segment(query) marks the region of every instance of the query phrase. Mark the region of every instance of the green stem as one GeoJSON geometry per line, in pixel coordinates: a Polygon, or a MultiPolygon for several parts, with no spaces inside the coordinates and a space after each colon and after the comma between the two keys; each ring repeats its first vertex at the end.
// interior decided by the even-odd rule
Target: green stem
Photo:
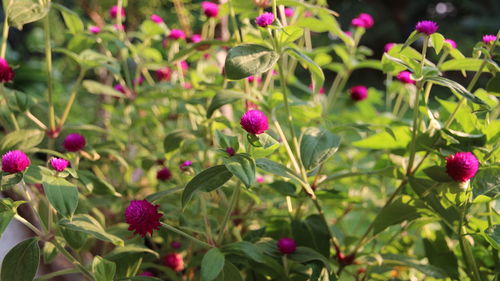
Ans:
{"type": "Polygon", "coordinates": [[[78,273],[79,271],[78,269],[70,268],[66,269],[65,269],[49,273],[41,276],[35,279],[35,281],[39,281],[50,280],[55,277],[64,275],[78,273]]]}
{"type": "Polygon", "coordinates": [[[73,86],[69,99],[66,105],[61,118],[59,121],[58,128],[61,130],[69,114],[76,97],[80,86],[85,75],[85,70],[81,69],[78,77],[74,85],[73,86]]]}
{"type": "Polygon", "coordinates": [[[0,51],[0,56],[1,58],[5,58],[7,44],[8,40],[9,28],[8,22],[8,18],[5,13],[5,10],[4,12],[4,21],[2,35],[3,40],[2,43],[0,51]]]}
{"type": "Polygon", "coordinates": [[[465,238],[467,234],[466,228],[464,223],[469,199],[470,192],[467,192],[467,198],[460,212],[460,216],[458,228],[459,243],[464,259],[465,264],[467,269],[467,273],[473,281],[482,281],[482,279],[474,257],[469,243],[465,238]]]}
{"type": "Polygon", "coordinates": [[[43,130],[47,130],[47,128],[45,124],[30,112],[31,111],[27,111],[26,110],[25,115],[36,124],[43,130]]]}
{"type": "Polygon", "coordinates": [[[234,31],[236,35],[236,38],[237,42],[243,42],[243,34],[238,24],[237,23],[236,17],[234,9],[232,2],[232,0],[228,0],[228,4],[230,12],[231,22],[233,26],[234,31]]]}
{"type": "MultiPolygon", "coordinates": [[[[488,227],[491,227],[493,224],[493,220],[492,215],[493,211],[491,206],[490,203],[492,202],[486,202],[485,205],[487,213],[488,227]]],[[[495,266],[496,272],[500,272],[500,262],[498,254],[499,254],[498,250],[496,248],[492,247],[492,253],[495,266]]]]}
{"type": "Polygon", "coordinates": [[[190,235],[181,230],[178,229],[165,223],[161,223],[161,226],[168,230],[169,230],[190,240],[196,243],[208,248],[212,248],[213,246],[190,235]]]}
{"type": "Polygon", "coordinates": [[[239,199],[240,193],[240,188],[239,183],[235,188],[232,195],[230,200],[228,209],[227,209],[220,227],[220,231],[219,236],[217,240],[217,245],[219,245],[222,243],[227,226],[227,223],[239,199]]]}
{"type": "Polygon", "coordinates": [[[27,227],[34,232],[37,236],[42,237],[44,236],[42,232],[32,224],[28,221],[19,215],[17,214],[15,214],[14,217],[15,219],[27,227]]]}
{"type": "Polygon", "coordinates": [[[52,242],[61,254],[67,258],[76,268],[80,270],[80,271],[87,279],[91,280],[95,280],[95,279],[92,273],[84,266],[74,257],[57,241],[57,238],[53,238],[52,242]]]}
{"type": "Polygon", "coordinates": [[[49,14],[43,19],[44,29],[45,53],[46,60],[47,80],[48,100],[49,108],[48,113],[49,111],[49,130],[54,131],[56,127],[55,116],[53,96],[53,92],[52,69],[52,57],[50,37],[50,21],[49,14]]]}

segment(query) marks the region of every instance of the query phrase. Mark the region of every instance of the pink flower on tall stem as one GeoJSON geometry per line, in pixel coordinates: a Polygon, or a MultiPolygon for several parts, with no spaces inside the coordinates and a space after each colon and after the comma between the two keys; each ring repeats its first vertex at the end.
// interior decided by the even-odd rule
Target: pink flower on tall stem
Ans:
{"type": "Polygon", "coordinates": [[[152,21],[158,24],[162,23],[165,21],[160,16],[156,14],[152,14],[150,17],[151,21],[152,21]]]}
{"type": "Polygon", "coordinates": [[[3,155],[1,160],[2,162],[2,169],[4,172],[11,173],[15,173],[22,172],[31,164],[30,160],[27,155],[23,152],[19,150],[13,150],[8,152],[3,155]]]}
{"type": "Polygon", "coordinates": [[[52,158],[50,161],[52,168],[58,172],[62,172],[63,171],[68,167],[69,163],[67,160],[60,158],[52,158]]]}
{"type": "Polygon", "coordinates": [[[479,162],[477,158],[470,152],[458,152],[453,155],[446,157],[446,171],[449,176],[458,182],[465,182],[472,178],[476,173],[479,167],[479,162]]]}
{"type": "Polygon", "coordinates": [[[268,122],[267,118],[264,113],[258,110],[248,110],[242,117],[240,123],[244,130],[245,129],[248,133],[256,135],[264,133],[268,128],[268,122]]]}
{"type": "Polygon", "coordinates": [[[157,171],[157,176],[156,176],[158,180],[162,181],[166,181],[172,178],[172,174],[170,170],[166,167],[163,167],[163,168],[157,171]]]}
{"type": "Polygon", "coordinates": [[[416,27],[415,27],[418,32],[423,33],[427,35],[431,35],[437,31],[438,30],[438,26],[436,22],[425,20],[417,23],[416,27]]]}
{"type": "Polygon", "coordinates": [[[81,135],[77,133],[72,133],[68,135],[67,135],[63,142],[63,147],[68,151],[72,152],[76,152],[84,148],[86,144],[86,140],[85,140],[84,136],[81,135]]]}
{"type": "Polygon", "coordinates": [[[15,75],[12,69],[4,58],[0,58],[0,83],[4,83],[12,81],[15,75]]]}
{"type": "Polygon", "coordinates": [[[158,212],[159,205],[155,205],[151,203],[146,200],[132,200],[128,206],[125,211],[125,218],[126,222],[129,226],[128,230],[134,231],[134,234],[139,234],[143,237],[148,233],[152,234],[154,229],[158,230],[160,226],[160,219],[163,215],[158,212]]]}
{"type": "Polygon", "coordinates": [[[288,8],[288,7],[284,9],[285,16],[288,17],[293,17],[294,13],[294,9],[292,8],[288,8]]]}
{"type": "Polygon", "coordinates": [[[207,1],[203,1],[201,4],[202,9],[204,14],[208,17],[217,17],[217,16],[219,12],[219,6],[215,3],[214,3],[207,1]]]}
{"type": "Polygon", "coordinates": [[[184,270],[184,263],[183,259],[181,255],[177,253],[170,253],[165,256],[163,260],[163,264],[171,269],[176,272],[180,272],[180,271],[184,270]]]}
{"type": "Polygon", "coordinates": [[[277,241],[277,246],[279,250],[282,254],[291,254],[295,252],[296,250],[296,244],[294,240],[294,239],[286,237],[282,238],[277,241]]]}
{"type": "Polygon", "coordinates": [[[93,34],[96,34],[100,33],[101,29],[97,26],[92,26],[94,25],[88,27],[88,31],[93,34]]]}
{"type": "Polygon", "coordinates": [[[185,33],[182,30],[178,29],[172,29],[170,32],[170,34],[168,36],[169,39],[177,40],[180,39],[185,39],[186,37],[185,33]]]}
{"type": "Polygon", "coordinates": [[[361,101],[367,98],[368,92],[366,87],[361,85],[357,85],[359,86],[355,86],[349,89],[349,93],[352,100],[355,101],[361,101]]]}
{"type": "Polygon", "coordinates": [[[257,25],[258,25],[261,27],[267,27],[267,26],[272,24],[274,20],[274,14],[272,13],[266,12],[256,17],[256,19],[255,20],[257,25]]]}
{"type": "Polygon", "coordinates": [[[484,35],[482,38],[483,43],[489,45],[487,44],[491,44],[497,40],[496,36],[494,35],[484,35]]]}
{"type": "MultiPolygon", "coordinates": [[[[118,16],[119,8],[116,4],[109,9],[109,14],[113,19],[117,17],[118,16]]],[[[125,11],[123,7],[120,8],[121,16],[121,17],[125,17],[125,11]]]]}
{"type": "Polygon", "coordinates": [[[407,71],[401,71],[396,77],[397,79],[403,83],[408,84],[416,84],[416,81],[411,78],[411,72],[407,71]]]}
{"type": "Polygon", "coordinates": [[[352,19],[351,24],[352,26],[357,27],[361,27],[366,29],[370,28],[374,25],[374,21],[372,16],[366,13],[360,13],[357,18],[352,19]]]}

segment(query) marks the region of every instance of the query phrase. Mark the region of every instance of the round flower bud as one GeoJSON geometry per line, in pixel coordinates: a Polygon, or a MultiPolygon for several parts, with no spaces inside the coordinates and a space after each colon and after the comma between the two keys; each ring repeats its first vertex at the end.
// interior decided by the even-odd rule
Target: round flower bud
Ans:
{"type": "Polygon", "coordinates": [[[62,172],[63,171],[68,167],[69,163],[67,160],[60,158],[52,158],[50,161],[52,168],[58,172],[62,172]]]}
{"type": "Polygon", "coordinates": [[[355,101],[361,101],[367,98],[368,92],[366,87],[361,85],[357,85],[359,86],[355,86],[349,89],[349,93],[352,100],[355,101]]]}
{"type": "Polygon", "coordinates": [[[228,155],[230,156],[234,156],[235,154],[235,150],[231,147],[227,147],[225,150],[228,155]]]}
{"type": "Polygon", "coordinates": [[[400,82],[407,84],[414,84],[417,82],[411,78],[411,72],[407,71],[403,71],[399,73],[398,74],[396,77],[400,82]]]}
{"type": "Polygon", "coordinates": [[[288,7],[284,9],[285,16],[288,17],[293,17],[294,13],[294,9],[292,8],[288,8],[288,7]]]}
{"type": "Polygon", "coordinates": [[[450,39],[445,39],[444,42],[449,44],[451,47],[452,48],[456,48],[457,46],[456,42],[454,40],[450,39]]]}
{"type": "Polygon", "coordinates": [[[180,271],[184,270],[184,263],[183,259],[181,255],[177,253],[170,253],[165,256],[163,260],[163,264],[171,269],[176,272],[180,272],[180,271]]]}
{"type": "Polygon", "coordinates": [[[72,133],[68,135],[67,135],[63,142],[63,147],[68,151],[72,152],[76,152],[84,148],[86,144],[86,142],[85,138],[81,135],[77,133],[72,133]]]}
{"type": "Polygon", "coordinates": [[[19,150],[15,150],[5,153],[2,157],[2,170],[5,172],[10,173],[14,173],[23,172],[30,164],[30,160],[27,155],[23,152],[19,150]]]}
{"type": "Polygon", "coordinates": [[[202,36],[199,34],[193,34],[190,38],[189,42],[190,41],[192,43],[197,43],[202,41],[202,36]]]}
{"type": "Polygon", "coordinates": [[[261,26],[262,27],[267,27],[267,26],[272,24],[274,20],[274,14],[272,13],[266,12],[256,17],[256,19],[255,20],[257,25],[261,26]]]}
{"type": "Polygon", "coordinates": [[[386,52],[386,53],[390,51],[390,49],[396,44],[392,42],[388,42],[390,43],[386,43],[384,46],[384,52],[386,52]]]}
{"type": "Polygon", "coordinates": [[[89,32],[93,34],[97,34],[101,32],[100,31],[101,29],[97,26],[89,26],[88,29],[89,32]]]}
{"type": "Polygon", "coordinates": [[[472,178],[476,173],[479,166],[479,162],[475,156],[470,152],[458,152],[453,155],[448,156],[446,159],[446,171],[449,176],[458,182],[465,182],[472,178]]]}
{"type": "Polygon", "coordinates": [[[166,181],[172,178],[172,174],[170,170],[168,168],[164,167],[162,169],[158,170],[156,178],[161,181],[166,181]]]}
{"type": "Polygon", "coordinates": [[[268,128],[268,122],[267,118],[264,113],[258,110],[248,110],[242,117],[240,123],[243,129],[245,129],[248,133],[253,134],[255,135],[264,133],[268,128]]]}
{"type": "Polygon", "coordinates": [[[361,27],[366,29],[370,28],[374,25],[374,21],[372,16],[366,13],[362,13],[355,18],[351,21],[351,25],[355,27],[361,27]]]}
{"type": "MultiPolygon", "coordinates": [[[[112,17],[113,19],[117,17],[119,9],[119,7],[116,5],[112,6],[109,10],[109,14],[111,18],[112,17]]],[[[120,9],[121,17],[125,17],[125,11],[122,6],[122,8],[120,9]]]]}
{"type": "Polygon", "coordinates": [[[164,67],[157,70],[156,69],[156,74],[157,80],[162,81],[170,81],[172,75],[172,71],[171,69],[167,67],[164,67]]]}
{"type": "Polygon", "coordinates": [[[426,21],[421,21],[417,23],[416,28],[417,31],[423,33],[427,35],[430,35],[436,32],[438,28],[438,26],[436,22],[430,21],[424,20],[426,21]]]}
{"type": "Polygon", "coordinates": [[[0,83],[4,83],[12,81],[15,75],[12,69],[4,58],[0,58],[0,83]]]}
{"type": "Polygon", "coordinates": [[[170,39],[178,40],[179,39],[185,39],[186,37],[185,33],[182,30],[178,29],[172,29],[169,34],[168,37],[170,39]]]}
{"type": "Polygon", "coordinates": [[[187,160],[180,164],[180,169],[183,171],[187,171],[189,167],[193,166],[192,165],[192,161],[187,160]]]}
{"type": "Polygon", "coordinates": [[[201,4],[202,9],[204,14],[208,17],[217,17],[219,10],[218,4],[206,1],[203,1],[201,4]]]}
{"type": "Polygon", "coordinates": [[[279,250],[282,254],[290,254],[294,253],[296,249],[296,245],[295,241],[291,238],[284,237],[286,238],[282,238],[277,241],[277,246],[279,250]]]}
{"type": "Polygon", "coordinates": [[[134,234],[139,234],[143,237],[148,233],[152,234],[154,229],[158,230],[160,226],[160,219],[163,215],[158,212],[159,205],[152,204],[146,200],[132,200],[128,206],[125,211],[125,218],[126,222],[129,226],[128,230],[134,231],[134,234]]]}
{"type": "Polygon", "coordinates": [[[159,15],[153,14],[150,17],[151,21],[152,21],[158,24],[163,23],[164,21],[159,15]]]}
{"type": "Polygon", "coordinates": [[[491,44],[497,40],[496,36],[494,35],[484,35],[482,38],[483,43],[489,45],[487,44],[491,44]]]}

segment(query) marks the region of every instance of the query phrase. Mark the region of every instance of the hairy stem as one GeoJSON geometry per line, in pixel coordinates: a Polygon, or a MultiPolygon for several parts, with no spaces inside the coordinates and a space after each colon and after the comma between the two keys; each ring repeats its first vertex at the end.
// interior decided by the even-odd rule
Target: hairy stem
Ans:
{"type": "Polygon", "coordinates": [[[202,247],[212,248],[213,246],[190,235],[181,230],[178,229],[165,223],[161,223],[161,226],[168,230],[173,232],[186,238],[198,244],[204,246],[202,247]]]}
{"type": "Polygon", "coordinates": [[[49,106],[48,113],[49,111],[49,127],[50,131],[54,131],[56,127],[55,116],[53,96],[53,88],[52,65],[52,55],[50,37],[50,21],[49,14],[47,14],[43,21],[44,30],[45,52],[46,63],[47,79],[48,102],[49,106]]]}

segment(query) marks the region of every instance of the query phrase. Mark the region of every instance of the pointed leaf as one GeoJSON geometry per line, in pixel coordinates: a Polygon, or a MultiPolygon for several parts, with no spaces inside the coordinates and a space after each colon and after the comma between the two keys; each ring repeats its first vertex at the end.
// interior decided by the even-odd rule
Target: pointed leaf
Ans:
{"type": "Polygon", "coordinates": [[[212,248],[204,255],[201,264],[201,277],[203,281],[211,281],[215,279],[220,273],[224,269],[225,260],[224,256],[218,248],[212,248]]]}
{"type": "Polygon", "coordinates": [[[256,177],[255,172],[255,162],[249,155],[245,154],[238,154],[224,159],[224,164],[227,169],[235,176],[248,188],[252,186],[255,182],[256,177]]]}
{"type": "Polygon", "coordinates": [[[307,170],[313,169],[320,165],[324,162],[336,152],[340,144],[340,137],[326,130],[312,127],[305,130],[301,140],[300,147],[301,160],[307,170]]]}
{"type": "Polygon", "coordinates": [[[64,179],[60,178],[53,178],[53,180],[49,182],[43,182],[44,191],[51,205],[63,216],[67,217],[71,217],[74,213],[78,204],[78,190],[75,185],[72,184],[64,179]]]}
{"type": "Polygon", "coordinates": [[[214,190],[218,188],[227,182],[233,175],[224,165],[218,165],[207,169],[196,175],[186,186],[182,195],[182,206],[185,207],[192,197],[195,192],[200,191],[209,192],[214,190]]]}
{"type": "Polygon", "coordinates": [[[262,46],[253,44],[243,44],[230,49],[225,61],[224,72],[227,78],[234,80],[242,79],[254,75],[265,72],[272,68],[279,58],[279,54],[278,54],[272,50],[262,46]]]}
{"type": "Polygon", "coordinates": [[[40,257],[40,250],[38,244],[38,238],[31,238],[21,242],[9,251],[3,260],[1,269],[0,280],[5,281],[32,281],[34,278],[38,268],[40,257]]]}

